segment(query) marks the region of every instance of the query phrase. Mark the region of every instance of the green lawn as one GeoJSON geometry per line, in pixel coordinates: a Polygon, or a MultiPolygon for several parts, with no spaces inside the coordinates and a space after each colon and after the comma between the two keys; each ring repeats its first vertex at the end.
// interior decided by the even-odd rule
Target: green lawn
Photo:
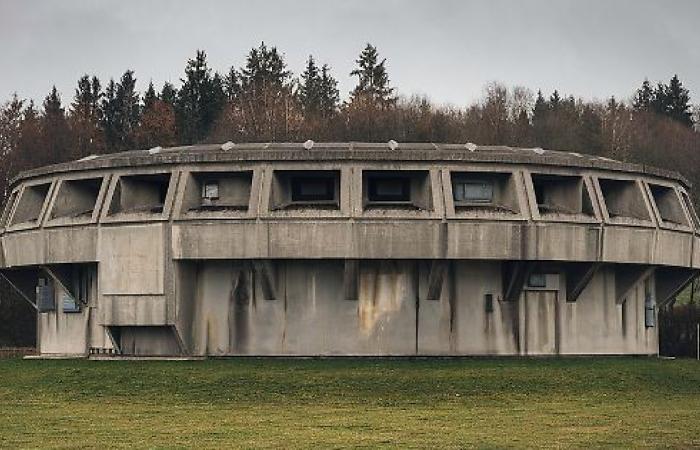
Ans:
{"type": "Polygon", "coordinates": [[[0,360],[0,447],[228,447],[341,447],[345,446],[458,447],[700,447],[700,363],[690,360],[658,360],[653,358],[601,359],[388,360],[364,359],[298,360],[280,359],[243,359],[190,362],[141,362],[0,360]]]}

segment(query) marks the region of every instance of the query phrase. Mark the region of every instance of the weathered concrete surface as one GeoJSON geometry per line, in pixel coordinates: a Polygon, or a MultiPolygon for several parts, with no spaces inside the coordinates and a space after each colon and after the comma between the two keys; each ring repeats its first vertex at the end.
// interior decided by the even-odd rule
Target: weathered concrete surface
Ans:
{"type": "Polygon", "coordinates": [[[18,178],[0,220],[0,268],[42,277],[46,268],[92,267],[96,271],[88,302],[77,312],[64,312],[58,300],[56,310],[39,313],[39,348],[46,355],[84,355],[109,351],[138,355],[446,355],[655,354],[658,349],[656,326],[645,319],[645,308],[655,314],[654,302],[674,293],[700,270],[700,223],[688,199],[687,182],[675,173],[567,153],[480,146],[474,153],[458,145],[403,144],[393,152],[385,144],[319,144],[309,151],[296,144],[241,144],[226,152],[217,145],[165,150],[153,155],[138,151],[31,171],[18,178]],[[322,205],[293,201],[291,175],[308,173],[336,176],[331,201],[322,205]],[[378,171],[410,179],[407,201],[372,204],[368,196],[369,175],[378,171]],[[493,186],[492,202],[487,205],[454,200],[453,182],[475,180],[493,186]],[[204,181],[219,180],[218,198],[201,205],[204,181]],[[546,287],[528,286],[529,275],[545,275],[546,287]],[[519,280],[509,279],[516,264],[519,280]]]}

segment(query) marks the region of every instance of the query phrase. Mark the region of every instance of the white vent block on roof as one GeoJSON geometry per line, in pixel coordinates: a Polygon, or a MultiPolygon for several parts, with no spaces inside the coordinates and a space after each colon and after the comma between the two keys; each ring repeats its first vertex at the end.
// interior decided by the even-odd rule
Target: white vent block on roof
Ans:
{"type": "Polygon", "coordinates": [[[154,154],[161,153],[159,152],[163,149],[159,145],[148,150],[148,153],[152,155],[154,154]]]}
{"type": "Polygon", "coordinates": [[[477,149],[477,145],[473,143],[470,142],[465,144],[465,148],[469,151],[471,152],[475,152],[477,149]]]}
{"type": "Polygon", "coordinates": [[[399,146],[398,142],[394,140],[389,140],[388,143],[389,148],[392,150],[396,150],[399,146]]]}
{"type": "Polygon", "coordinates": [[[303,146],[306,150],[310,150],[312,149],[314,145],[314,141],[312,140],[308,140],[304,142],[303,146]]]}
{"type": "Polygon", "coordinates": [[[232,150],[235,146],[234,142],[228,141],[221,145],[221,149],[225,151],[227,151],[232,150]]]}
{"type": "Polygon", "coordinates": [[[539,147],[536,147],[532,149],[533,152],[539,155],[541,155],[545,153],[545,150],[539,147]]]}

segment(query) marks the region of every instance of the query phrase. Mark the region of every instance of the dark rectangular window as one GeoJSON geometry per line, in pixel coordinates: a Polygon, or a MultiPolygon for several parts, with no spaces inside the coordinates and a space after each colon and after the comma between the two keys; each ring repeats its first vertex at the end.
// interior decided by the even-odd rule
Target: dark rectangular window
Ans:
{"type": "Polygon", "coordinates": [[[485,312],[488,313],[492,313],[494,309],[493,304],[493,294],[485,294],[484,297],[485,312]]]}
{"type": "Polygon", "coordinates": [[[652,293],[651,283],[651,279],[649,276],[644,282],[644,298],[645,320],[645,327],[649,328],[655,326],[655,304],[652,293]]]}
{"type": "Polygon", "coordinates": [[[292,202],[331,202],[335,201],[335,189],[336,181],[334,177],[295,177],[291,179],[292,194],[291,198],[292,202]]]}
{"type": "Polygon", "coordinates": [[[546,278],[546,274],[536,273],[530,275],[528,281],[528,285],[529,287],[540,288],[545,288],[547,287],[546,278]]]}
{"type": "Polygon", "coordinates": [[[453,197],[456,202],[473,203],[482,203],[484,204],[493,202],[494,189],[493,182],[489,181],[467,181],[453,180],[453,197]]]}
{"type": "Polygon", "coordinates": [[[406,177],[373,177],[368,180],[369,185],[368,200],[371,202],[411,202],[410,188],[411,188],[410,178],[406,177]]]}

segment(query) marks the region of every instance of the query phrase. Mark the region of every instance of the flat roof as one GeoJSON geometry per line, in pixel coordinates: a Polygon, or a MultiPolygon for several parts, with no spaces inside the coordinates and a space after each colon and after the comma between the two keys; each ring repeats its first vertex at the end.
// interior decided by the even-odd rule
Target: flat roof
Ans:
{"type": "Polygon", "coordinates": [[[372,143],[350,142],[343,143],[306,141],[308,143],[241,143],[207,144],[138,150],[90,156],[74,161],[41,167],[22,172],[12,180],[13,184],[21,180],[52,174],[87,170],[177,164],[215,163],[219,162],[292,161],[384,161],[467,162],[530,164],[565,167],[589,168],[650,175],[679,181],[690,188],[688,180],[677,172],[646,165],[627,163],[592,155],[536,148],[527,148],[503,146],[484,146],[472,144],[411,143],[390,141],[386,143],[372,143]]]}

